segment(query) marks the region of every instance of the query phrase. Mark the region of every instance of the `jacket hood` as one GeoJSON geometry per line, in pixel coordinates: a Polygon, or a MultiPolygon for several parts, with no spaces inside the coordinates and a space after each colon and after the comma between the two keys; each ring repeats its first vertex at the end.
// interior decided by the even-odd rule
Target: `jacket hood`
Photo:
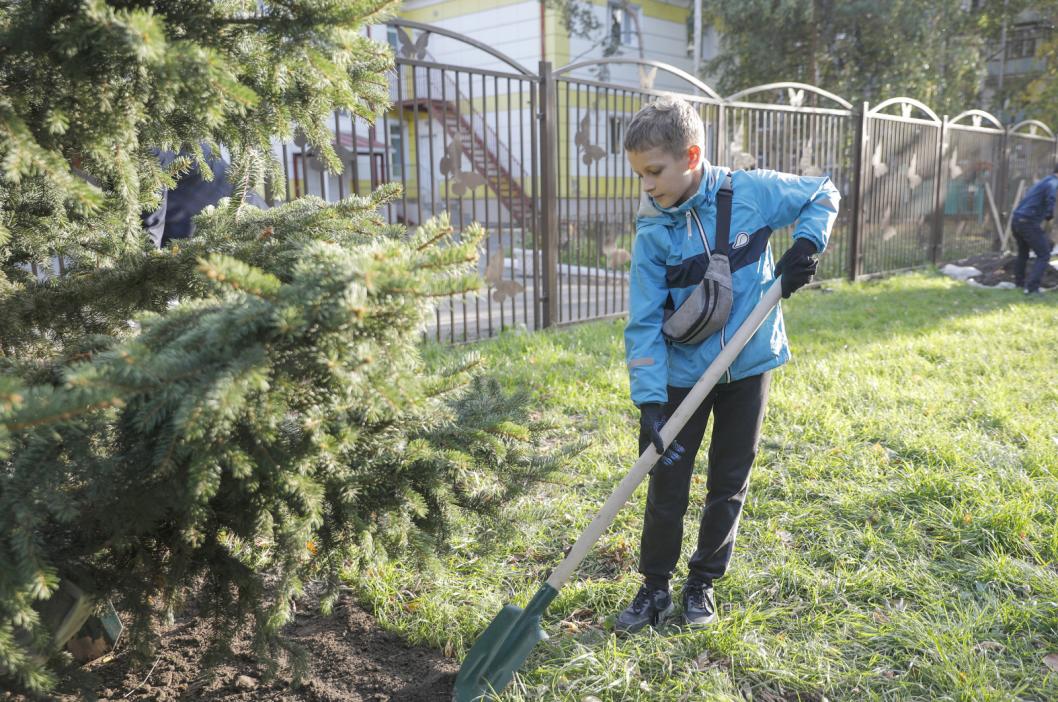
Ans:
{"type": "Polygon", "coordinates": [[[703,162],[702,168],[703,176],[697,191],[685,201],[671,208],[662,207],[650,196],[644,194],[636,217],[646,218],[659,218],[665,222],[671,224],[681,221],[689,210],[704,205],[708,206],[714,203],[728,169],[720,167],[713,166],[703,162]]]}

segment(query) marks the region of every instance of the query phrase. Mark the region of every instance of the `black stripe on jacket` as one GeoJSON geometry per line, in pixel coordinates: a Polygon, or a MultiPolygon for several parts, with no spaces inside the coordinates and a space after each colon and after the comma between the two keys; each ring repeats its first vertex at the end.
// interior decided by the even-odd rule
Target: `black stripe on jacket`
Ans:
{"type": "MultiPolygon", "coordinates": [[[[690,257],[675,265],[666,266],[666,284],[669,289],[678,288],[683,288],[696,285],[703,280],[708,263],[706,255],[702,253],[690,257]]],[[[728,255],[732,274],[740,268],[756,263],[765,251],[772,231],[770,227],[765,226],[750,235],[748,244],[735,249],[733,244],[728,255]]]]}

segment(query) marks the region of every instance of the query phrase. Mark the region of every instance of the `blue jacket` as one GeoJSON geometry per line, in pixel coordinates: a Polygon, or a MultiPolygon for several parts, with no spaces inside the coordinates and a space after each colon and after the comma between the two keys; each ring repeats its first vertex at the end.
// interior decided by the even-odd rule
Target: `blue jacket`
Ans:
{"type": "Polygon", "coordinates": [[[1040,224],[1044,219],[1049,220],[1053,217],[1058,189],[1058,175],[1053,174],[1040,180],[1031,187],[1018,204],[1013,213],[1013,216],[1040,224]]]}
{"type": "MultiPolygon", "coordinates": [[[[793,237],[810,239],[820,252],[824,250],[837,214],[840,195],[828,177],[804,177],[764,170],[732,172],[733,198],[729,253],[733,284],[733,305],[725,329],[697,344],[669,343],[662,337],[663,309],[670,294],[675,308],[682,304],[702,278],[707,263],[697,226],[703,226],[711,249],[715,250],[716,195],[729,169],[706,165],[698,192],[676,207],[663,209],[650,197],[640,210],[631,263],[629,319],[625,331],[626,359],[630,375],[631,396],[634,403],[667,402],[667,386],[692,387],[764,294],[774,277],[769,238],[773,230],[798,222],[793,237]]],[[[756,375],[784,364],[790,357],[780,308],[775,309],[732,364],[725,380],[730,381],[756,375]]]]}

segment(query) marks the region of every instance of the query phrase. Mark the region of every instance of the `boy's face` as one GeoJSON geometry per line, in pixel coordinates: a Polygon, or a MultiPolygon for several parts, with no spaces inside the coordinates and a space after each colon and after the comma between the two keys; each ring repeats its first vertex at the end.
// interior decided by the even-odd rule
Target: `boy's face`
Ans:
{"type": "Polygon", "coordinates": [[[677,157],[670,152],[659,147],[654,147],[644,151],[627,151],[627,157],[635,173],[641,178],[643,190],[652,197],[662,207],[669,208],[680,204],[694,193],[700,182],[698,175],[701,162],[701,148],[697,145],[691,145],[683,157],[677,157]]]}

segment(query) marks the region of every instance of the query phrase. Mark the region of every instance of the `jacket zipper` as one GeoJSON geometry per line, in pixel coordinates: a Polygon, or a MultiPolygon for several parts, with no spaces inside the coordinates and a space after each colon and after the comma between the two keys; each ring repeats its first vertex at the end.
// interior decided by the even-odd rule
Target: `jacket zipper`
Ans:
{"type": "MultiPolygon", "coordinates": [[[[721,333],[721,349],[723,350],[725,346],[726,328],[726,323],[722,326],[721,333]]],[[[731,383],[730,364],[725,372],[725,382],[731,383]]]]}
{"type": "MultiPolygon", "coordinates": [[[[712,260],[703,226],[699,217],[694,212],[694,218],[699,230],[703,245],[707,261],[712,260]]],[[[722,327],[720,341],[722,351],[726,345],[726,322],[722,327]]],[[[687,210],[687,220],[688,238],[691,238],[691,225],[692,209],[687,210]]],[[[731,382],[730,365],[724,374],[725,382],[731,382]]]]}

